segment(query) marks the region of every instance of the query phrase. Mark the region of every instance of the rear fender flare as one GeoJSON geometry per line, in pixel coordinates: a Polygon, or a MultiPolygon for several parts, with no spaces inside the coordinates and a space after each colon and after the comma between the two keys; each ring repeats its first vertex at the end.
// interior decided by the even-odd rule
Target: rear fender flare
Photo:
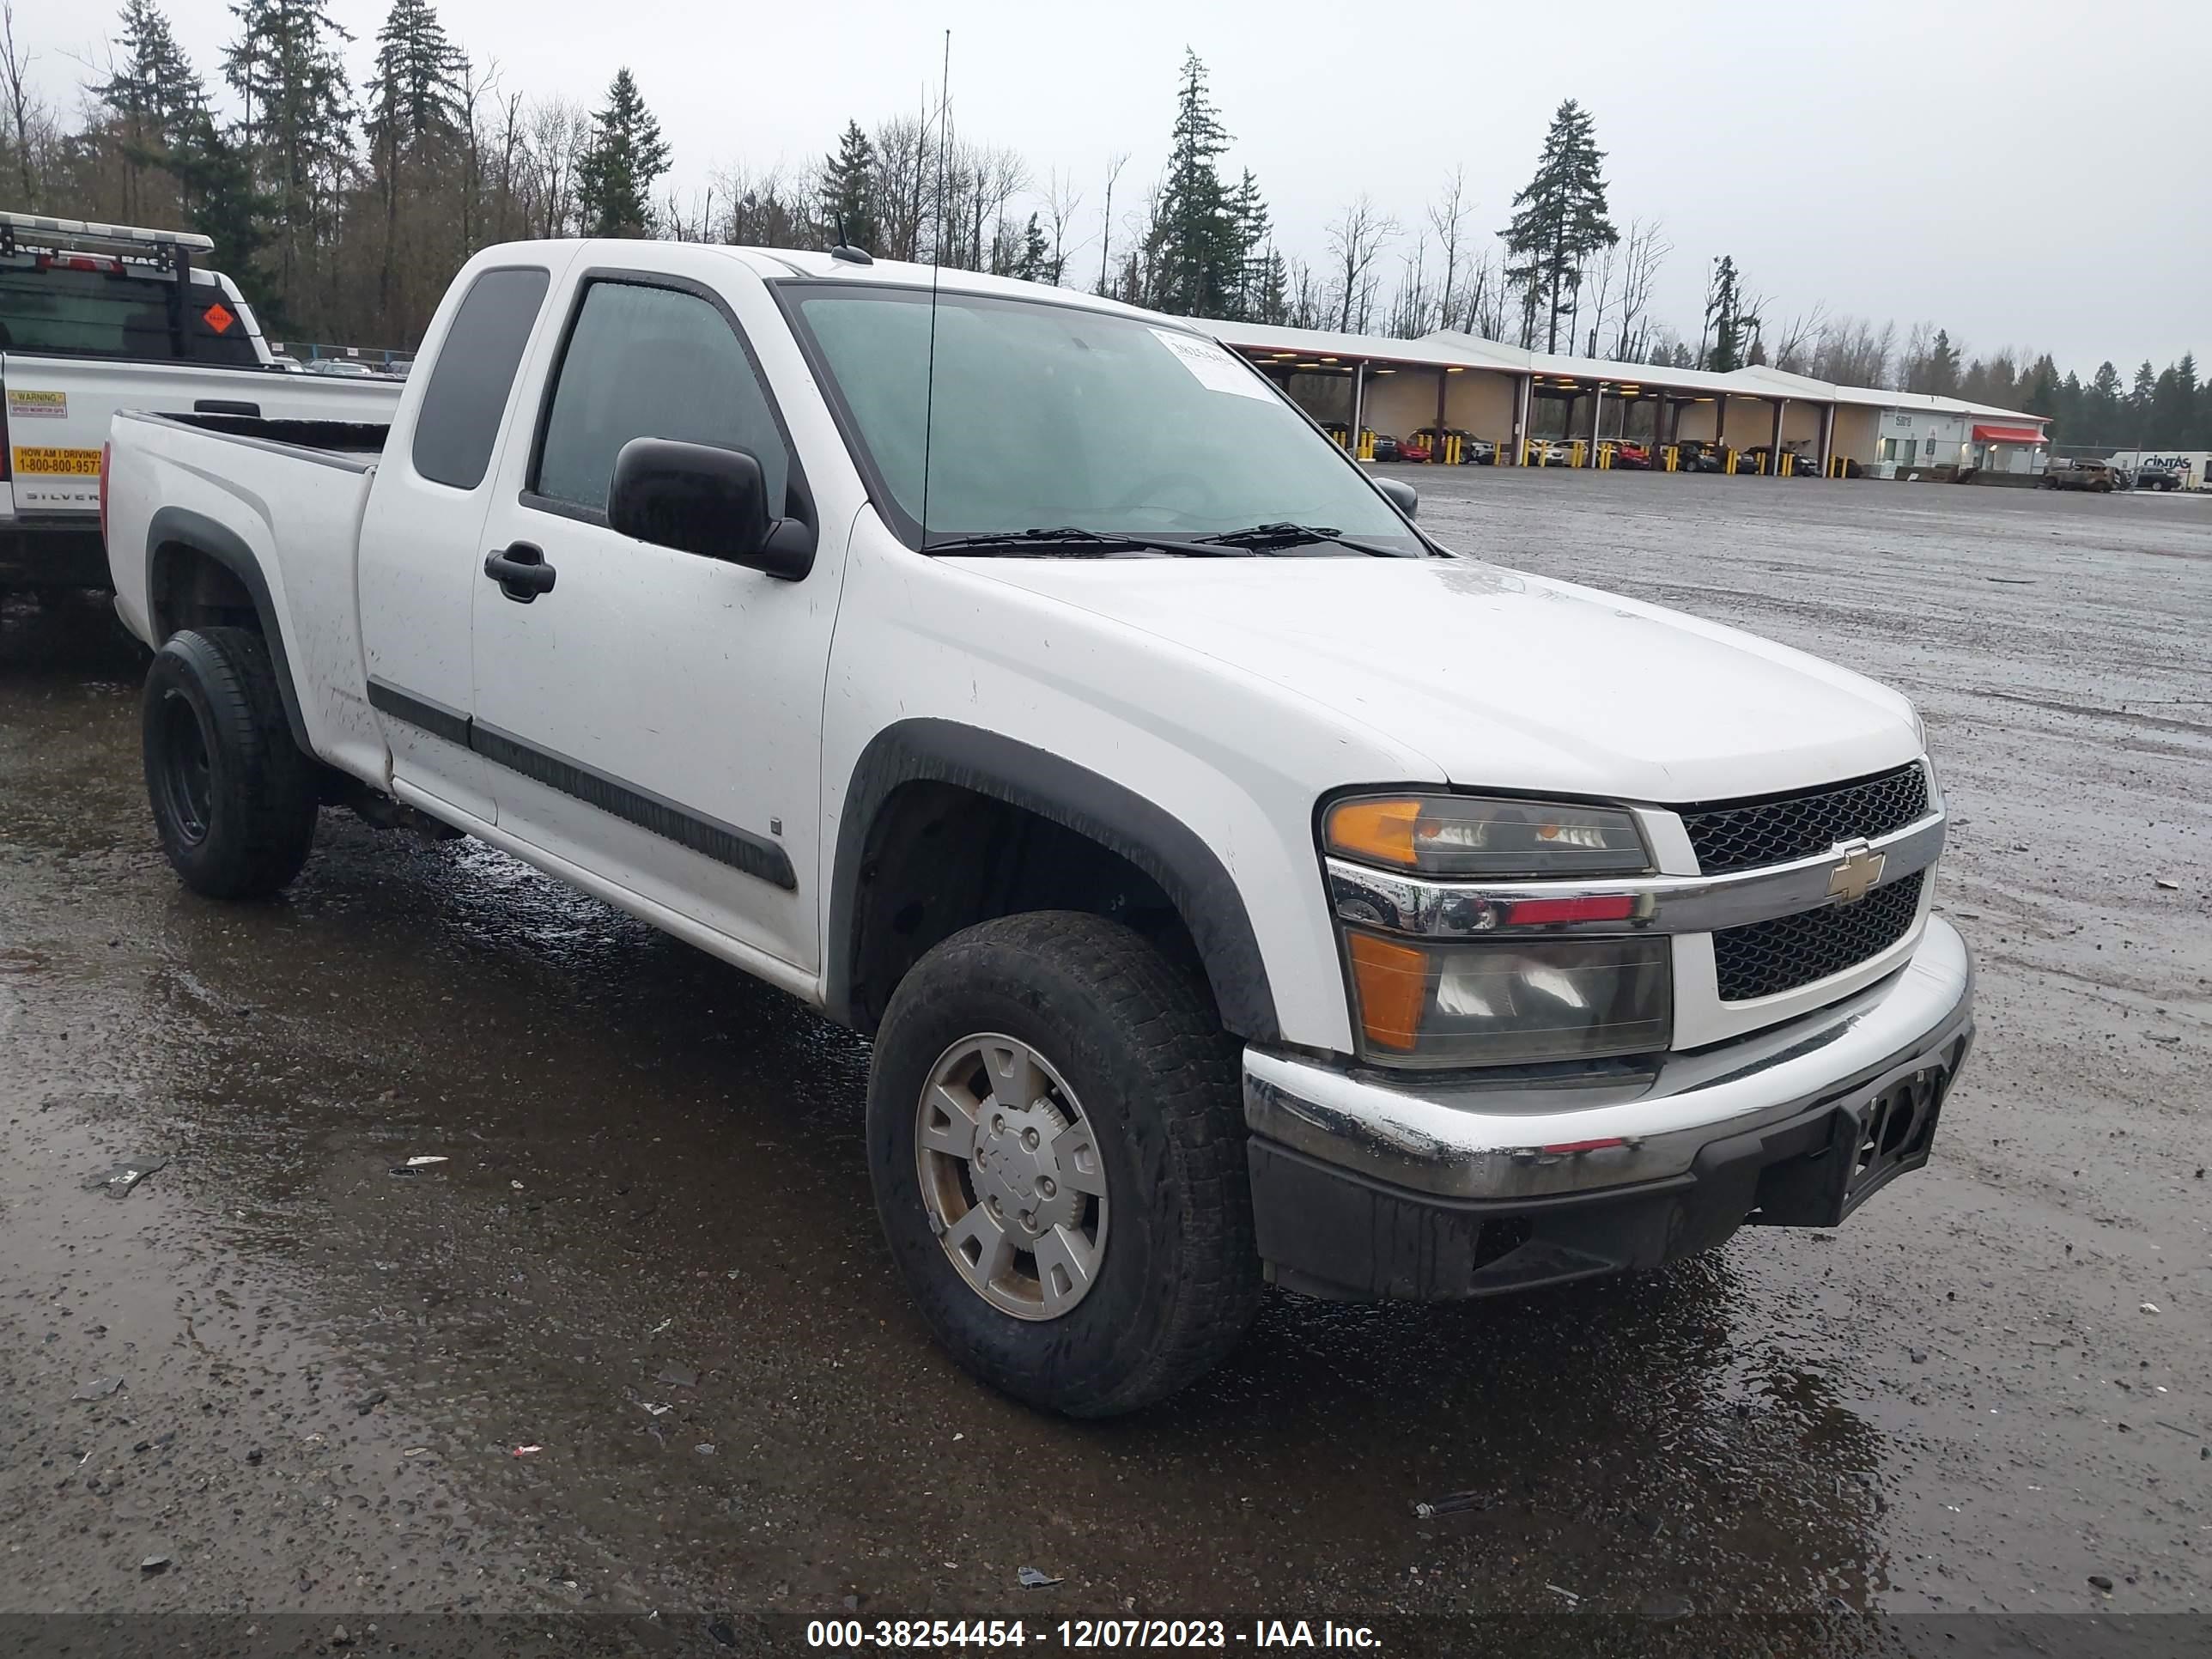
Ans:
{"type": "Polygon", "coordinates": [[[155,513],[149,526],[146,560],[148,613],[156,650],[177,629],[161,600],[167,568],[180,552],[192,552],[206,557],[234,575],[250,595],[269,649],[286,719],[295,741],[304,755],[313,755],[271,591],[258,559],[238,532],[197,511],[177,506],[163,506],[155,513]]]}

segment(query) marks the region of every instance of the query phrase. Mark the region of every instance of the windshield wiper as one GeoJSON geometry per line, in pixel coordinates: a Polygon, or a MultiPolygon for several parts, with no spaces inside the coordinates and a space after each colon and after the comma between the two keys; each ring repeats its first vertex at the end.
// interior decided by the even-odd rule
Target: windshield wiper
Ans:
{"type": "Polygon", "coordinates": [[[929,553],[956,552],[985,554],[1013,553],[1047,549],[1063,549],[1065,556],[1105,556],[1117,552],[1156,551],[1174,555],[1222,556],[1220,549],[1192,547],[1189,544],[1101,532],[1073,526],[964,535],[926,542],[923,550],[929,553]]]}
{"type": "Polygon", "coordinates": [[[1304,526],[1285,521],[1260,524],[1243,529],[1194,538],[1195,544],[1241,547],[1258,554],[1302,543],[1329,543],[1371,556],[1395,558],[1407,556],[1346,536],[1332,526],[1304,526]]]}

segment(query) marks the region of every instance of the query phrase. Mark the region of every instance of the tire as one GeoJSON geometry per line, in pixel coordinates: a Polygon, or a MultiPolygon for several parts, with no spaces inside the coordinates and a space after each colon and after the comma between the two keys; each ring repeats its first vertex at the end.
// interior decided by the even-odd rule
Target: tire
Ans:
{"type": "Polygon", "coordinates": [[[1160,1401],[1212,1368],[1237,1344],[1258,1307],[1262,1279],[1254,1240],[1241,1103],[1239,1044],[1222,1030],[1208,994],[1132,930],[1087,914],[1042,911],[981,923],[936,945],[902,980],[877,1036],[869,1088],[866,1146],[878,1213],[892,1253],[924,1319],[941,1345],[976,1376],[1028,1404],[1086,1419],[1126,1413],[1160,1401]],[[1024,1277],[1020,1255],[1008,1255],[1006,1277],[985,1291],[953,1259],[991,1199],[1015,1142],[985,1141],[1003,1103],[985,1091],[955,1085],[972,1111],[975,1163],[933,1149],[970,1131],[969,1121],[925,1104],[924,1091],[961,1066],[963,1043],[1024,1044],[1045,1069],[1026,1080],[1046,1087],[1040,1108],[1069,1125],[1059,1143],[1066,1192],[1038,1176],[1030,1192],[1064,1203],[1086,1151],[1094,1150],[1097,1199],[1078,1198],[1097,1225],[1096,1253],[1084,1288],[1054,1310],[1041,1238],[1024,1277]],[[943,1121],[924,1141],[925,1111],[943,1121]],[[1039,1301],[1020,1300],[1034,1283],[1039,1301]]]}
{"type": "Polygon", "coordinates": [[[154,656],[142,699],[143,750],[149,800],[162,850],[185,885],[204,896],[224,899],[264,898],[279,893],[297,875],[312,848],[320,788],[318,769],[292,739],[265,643],[257,632],[235,627],[212,627],[176,633],[154,656]]]}

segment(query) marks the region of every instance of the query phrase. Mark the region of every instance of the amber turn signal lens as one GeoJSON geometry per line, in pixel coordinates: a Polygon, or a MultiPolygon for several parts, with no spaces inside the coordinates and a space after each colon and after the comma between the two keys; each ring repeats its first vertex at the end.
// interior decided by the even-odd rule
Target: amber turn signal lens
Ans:
{"type": "Polygon", "coordinates": [[[1379,1048],[1407,1052],[1415,1047],[1427,989],[1427,961],[1422,951],[1364,933],[1350,933],[1346,939],[1356,981],[1361,1021],[1369,1042],[1379,1048]]]}
{"type": "Polygon", "coordinates": [[[1405,868],[1416,866],[1415,832],[1421,816],[1422,802],[1413,799],[1346,800],[1331,810],[1327,821],[1327,838],[1331,849],[1350,856],[1405,868]]]}

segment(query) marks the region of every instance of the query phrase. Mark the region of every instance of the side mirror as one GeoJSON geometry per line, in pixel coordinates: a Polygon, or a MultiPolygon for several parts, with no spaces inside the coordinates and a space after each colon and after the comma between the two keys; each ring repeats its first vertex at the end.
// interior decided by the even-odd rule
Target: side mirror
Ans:
{"type": "Polygon", "coordinates": [[[787,580],[805,577],[814,562],[815,538],[811,526],[799,520],[769,517],[764,477],[757,458],[748,451],[641,436],[625,443],[617,459],[609,493],[608,521],[614,531],[656,545],[751,568],[787,580]]]}
{"type": "Polygon", "coordinates": [[[1410,521],[1417,517],[1419,493],[1413,486],[1399,479],[1384,477],[1376,477],[1372,479],[1376,485],[1410,521]]]}

